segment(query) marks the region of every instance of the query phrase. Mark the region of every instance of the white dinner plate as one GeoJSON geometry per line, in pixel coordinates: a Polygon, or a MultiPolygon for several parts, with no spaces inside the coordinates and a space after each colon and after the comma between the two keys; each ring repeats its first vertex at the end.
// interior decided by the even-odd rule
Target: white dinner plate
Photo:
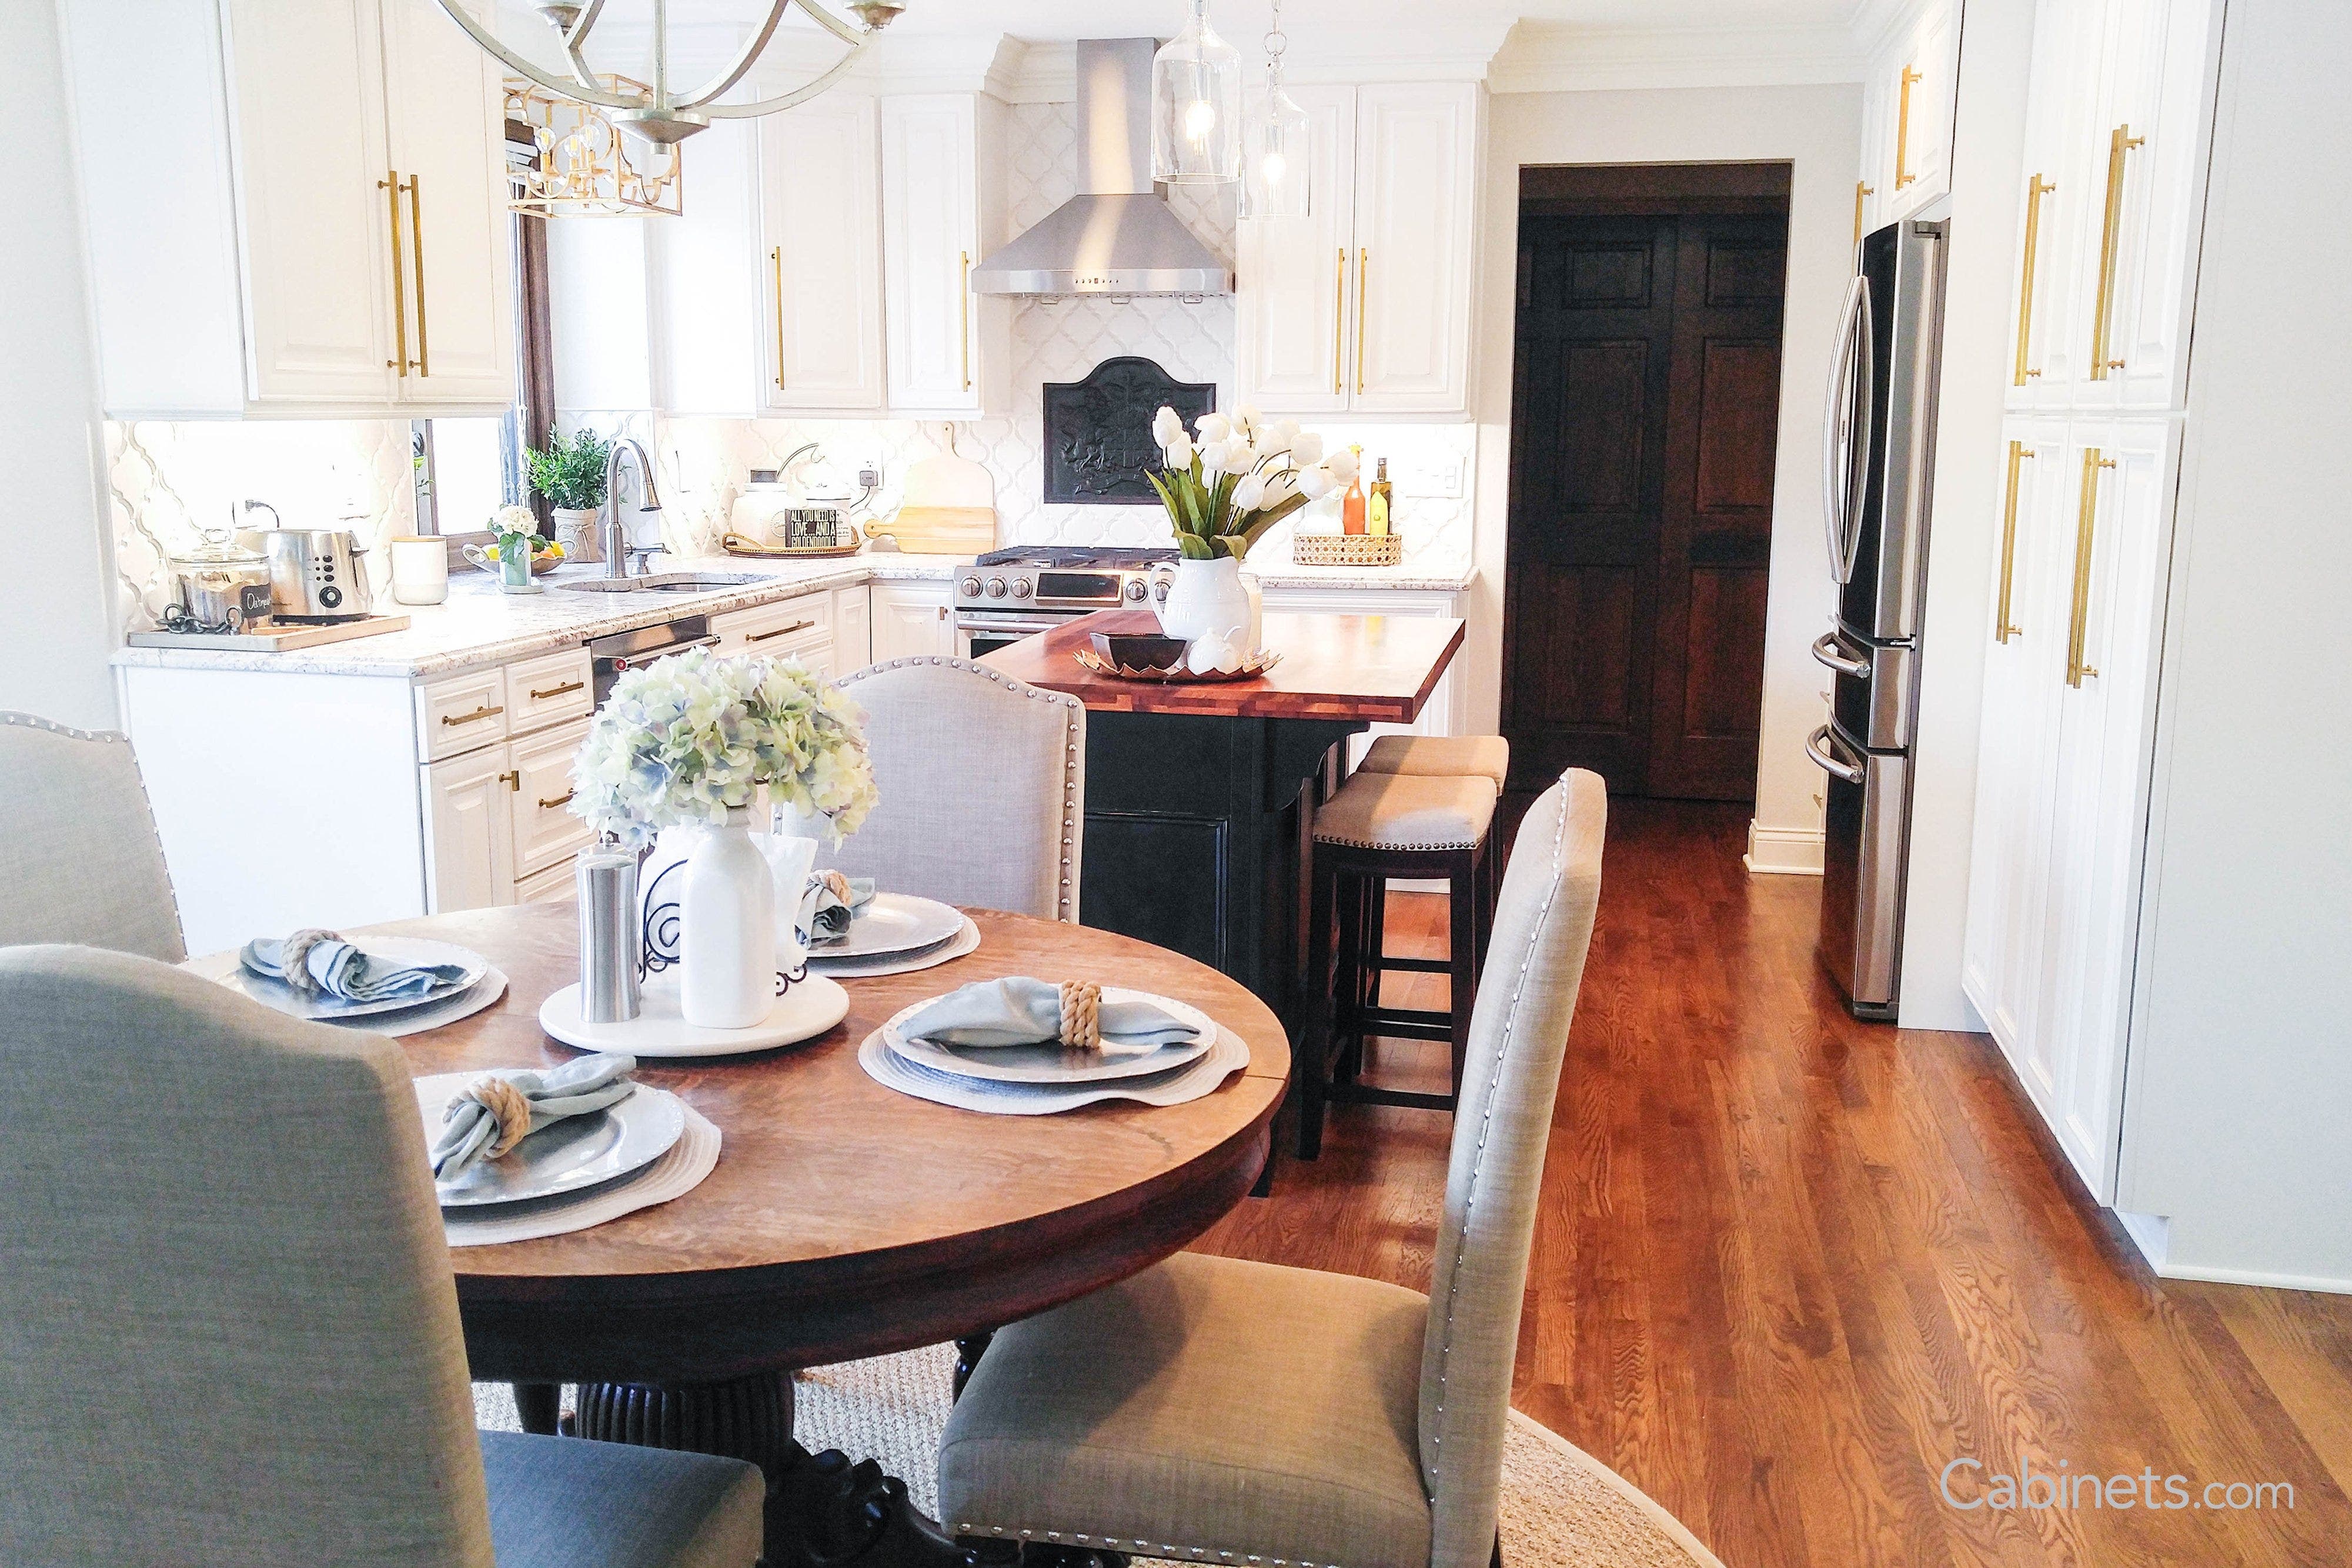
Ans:
{"type": "Polygon", "coordinates": [[[432,1005],[447,999],[480,982],[491,967],[483,956],[457,945],[423,938],[369,936],[357,944],[371,956],[401,966],[460,965],[464,972],[458,979],[418,995],[362,1002],[312,997],[297,991],[281,981],[254,975],[243,967],[236,952],[228,953],[226,970],[210,976],[253,999],[295,1018],[332,1023],[432,1005]]]}
{"type": "Polygon", "coordinates": [[[1127,988],[1105,987],[1101,995],[1104,1001],[1146,1001],[1160,1008],[1198,1031],[1193,1041],[1167,1045],[1141,1054],[1116,1056],[1073,1050],[1055,1043],[1013,1046],[948,1046],[905,1035],[902,1023],[938,998],[909,1005],[885,1022],[881,1030],[886,1045],[901,1059],[930,1071],[992,1082],[1072,1085],[1109,1082],[1168,1072],[1190,1064],[1208,1053],[1217,1040],[1217,1026],[1199,1010],[1170,998],[1127,988]]]}
{"type": "MultiPolygon", "coordinates": [[[[530,1134],[501,1158],[481,1161],[451,1181],[436,1183],[439,1204],[446,1209],[551,1197],[596,1186],[637,1171],[666,1154],[681,1137],[686,1124],[684,1103],[668,1092],[639,1083],[628,1096],[604,1110],[560,1121],[530,1134]]],[[[415,1080],[415,1084],[428,1145],[438,1136],[446,1105],[470,1082],[485,1075],[479,1071],[439,1074],[415,1080]]]]}
{"type": "Polygon", "coordinates": [[[849,931],[840,942],[810,946],[810,956],[829,959],[877,957],[904,954],[949,941],[960,934],[966,920],[961,913],[950,904],[915,895],[878,893],[853,919],[849,931]]]}
{"type": "Polygon", "coordinates": [[[1055,1113],[1105,1101],[1132,1101],[1157,1106],[1177,1105],[1214,1092],[1234,1073],[1248,1067],[1249,1046],[1230,1030],[1221,1030],[1213,1050],[1189,1066],[1148,1077],[1076,1085],[995,1083],[931,1071],[895,1054],[877,1030],[861,1043],[857,1061],[867,1074],[886,1086],[938,1103],[986,1113],[1034,1115],[1055,1113]]]}
{"type": "Polygon", "coordinates": [[[644,1059],[681,1059],[719,1057],[767,1051],[814,1038],[838,1024],[847,1012],[848,995],[837,982],[812,972],[775,999],[766,1019],[746,1030],[708,1029],[686,1023],[680,1009],[678,980],[674,973],[652,977],[642,988],[639,1018],[625,1022],[591,1023],[581,1016],[579,985],[569,985],[551,995],[539,1009],[538,1021],[548,1036],[578,1049],[626,1054],[644,1059]]]}

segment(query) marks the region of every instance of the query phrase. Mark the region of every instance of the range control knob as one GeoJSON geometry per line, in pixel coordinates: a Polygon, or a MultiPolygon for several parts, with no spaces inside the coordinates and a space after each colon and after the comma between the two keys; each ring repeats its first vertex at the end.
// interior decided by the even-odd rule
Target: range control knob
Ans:
{"type": "Polygon", "coordinates": [[[1030,596],[1032,590],[1031,582],[1026,579],[1014,579],[1011,586],[1012,596],[1016,599],[1024,599],[1030,596]]]}
{"type": "Polygon", "coordinates": [[[963,578],[959,584],[959,592],[966,598],[977,597],[982,592],[982,581],[976,575],[970,575],[963,578]]]}
{"type": "Polygon", "coordinates": [[[992,577],[985,583],[985,594],[991,598],[1003,598],[1007,592],[1007,583],[1000,577],[992,577]]]}
{"type": "Polygon", "coordinates": [[[1132,601],[1140,601],[1146,598],[1149,589],[1147,582],[1141,579],[1129,580],[1125,588],[1124,595],[1127,600],[1132,601]]]}

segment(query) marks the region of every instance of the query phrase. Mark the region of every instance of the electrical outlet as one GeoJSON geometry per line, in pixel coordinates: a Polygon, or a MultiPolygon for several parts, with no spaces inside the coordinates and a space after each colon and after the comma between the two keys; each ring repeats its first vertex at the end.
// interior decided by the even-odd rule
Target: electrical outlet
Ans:
{"type": "Polygon", "coordinates": [[[881,481],[881,473],[878,462],[869,461],[858,467],[856,478],[861,488],[871,489],[879,487],[881,481]]]}

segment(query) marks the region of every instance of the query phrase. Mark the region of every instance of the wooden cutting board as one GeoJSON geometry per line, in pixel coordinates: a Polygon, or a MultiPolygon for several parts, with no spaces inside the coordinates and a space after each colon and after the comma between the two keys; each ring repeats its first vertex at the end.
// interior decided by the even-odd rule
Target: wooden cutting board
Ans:
{"type": "Polygon", "coordinates": [[[908,472],[901,506],[889,520],[868,523],[865,530],[870,538],[893,538],[903,551],[927,553],[973,554],[995,549],[997,518],[993,502],[993,480],[987,469],[956,453],[953,425],[946,425],[946,451],[913,464],[908,472]]]}

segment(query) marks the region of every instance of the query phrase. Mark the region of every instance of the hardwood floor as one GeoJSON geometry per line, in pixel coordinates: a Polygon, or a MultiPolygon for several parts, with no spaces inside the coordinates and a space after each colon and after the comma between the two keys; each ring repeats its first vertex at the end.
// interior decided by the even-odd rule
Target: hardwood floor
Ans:
{"type": "MultiPolygon", "coordinates": [[[[2159,1281],[2064,1168],[1988,1038],[1864,1026],[1847,1016],[1811,958],[1818,880],[1747,876],[1738,862],[1744,809],[1626,800],[1614,801],[1602,902],[1555,1121],[1517,1359],[1515,1404],[1616,1469],[1680,1518],[1732,1568],[2021,1564],[2094,1567],[2352,1564],[2352,1298],[2159,1281]],[[2196,1504],[2208,1482],[2289,1483],[2292,1508],[2166,1507],[2080,1507],[1961,1510],[1939,1496],[1939,1474],[1959,1458],[1953,1495],[1975,1501],[1995,1472],[2142,1477],[2161,1502],[2175,1474],[2196,1504]]],[[[1273,1197],[1245,1204],[1202,1242],[1204,1249],[1426,1285],[1449,1124],[1434,1113],[1340,1106],[1318,1163],[1282,1161],[1273,1197]]],[[[1439,900],[1399,895],[1391,914],[1391,948],[1442,951],[1439,900]]],[[[1370,1058],[1372,1073],[1426,1084],[1440,1075],[1439,1047],[1396,1042],[1370,1058]]],[[[1416,1002],[1443,1001],[1443,979],[1411,976],[1416,1002]]]]}

